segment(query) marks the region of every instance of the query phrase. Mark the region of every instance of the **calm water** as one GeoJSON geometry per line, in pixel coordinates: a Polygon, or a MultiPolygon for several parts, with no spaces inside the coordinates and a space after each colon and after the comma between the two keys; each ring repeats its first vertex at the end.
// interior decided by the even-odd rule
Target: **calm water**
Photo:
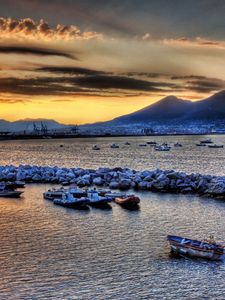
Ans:
{"type": "MultiPolygon", "coordinates": [[[[141,210],[133,212],[127,211],[114,204],[111,211],[95,209],[88,211],[77,211],[55,206],[50,202],[42,199],[42,193],[50,187],[46,185],[28,185],[21,200],[5,199],[0,200],[0,228],[1,232],[0,247],[0,299],[160,299],[225,299],[225,262],[210,262],[202,260],[174,259],[169,256],[169,249],[165,240],[166,235],[170,233],[189,237],[204,238],[213,233],[221,241],[225,241],[225,202],[191,196],[148,193],[141,193],[141,210]]],[[[14,164],[27,163],[66,166],[96,167],[100,166],[126,166],[138,169],[157,168],[173,168],[189,172],[196,171],[203,173],[224,174],[223,169],[225,149],[198,149],[193,146],[199,139],[198,137],[156,138],[156,140],[181,141],[184,145],[183,149],[174,149],[168,153],[156,153],[150,148],[139,148],[140,139],[128,138],[132,146],[123,146],[119,149],[109,150],[108,145],[112,142],[124,143],[123,139],[75,140],[47,141],[1,142],[0,164],[14,164]],[[92,143],[101,145],[102,150],[97,153],[90,150],[92,143]],[[59,144],[65,145],[60,149],[59,144]]],[[[225,136],[212,137],[217,142],[222,142],[225,136]]]]}
{"type": "MultiPolygon", "coordinates": [[[[183,136],[175,137],[149,137],[105,138],[54,140],[9,141],[5,142],[0,141],[0,165],[11,164],[17,165],[20,164],[40,164],[44,165],[72,167],[95,168],[103,166],[116,167],[114,166],[130,167],[138,170],[159,168],[181,170],[189,173],[194,172],[207,173],[221,175],[225,174],[223,163],[225,160],[225,149],[210,149],[207,147],[197,147],[195,144],[201,140],[209,137],[207,136],[183,136]],[[140,143],[153,140],[159,143],[168,142],[171,146],[178,141],[183,144],[183,148],[174,148],[169,152],[156,152],[151,146],[143,147],[139,147],[140,143]],[[101,147],[101,151],[93,151],[92,147],[95,143],[101,147]],[[116,143],[121,147],[118,149],[111,149],[110,144],[116,143]],[[129,146],[124,145],[128,140],[132,144],[129,146]]],[[[212,136],[213,142],[225,144],[225,135],[212,136]]]]}

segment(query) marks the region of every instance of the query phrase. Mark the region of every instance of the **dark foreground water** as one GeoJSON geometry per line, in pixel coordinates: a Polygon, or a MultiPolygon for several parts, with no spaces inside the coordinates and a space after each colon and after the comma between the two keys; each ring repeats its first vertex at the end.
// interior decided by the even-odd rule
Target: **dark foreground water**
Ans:
{"type": "MultiPolygon", "coordinates": [[[[23,198],[19,199],[0,199],[0,299],[114,299],[225,299],[225,262],[211,262],[198,259],[194,260],[171,258],[166,241],[167,234],[173,234],[202,239],[213,233],[220,241],[225,241],[225,202],[184,195],[172,195],[149,193],[141,193],[141,210],[132,212],[125,210],[113,203],[111,212],[98,209],[87,211],[79,211],[67,209],[54,205],[49,201],[43,200],[42,193],[50,187],[46,185],[27,185],[23,198]]],[[[83,153],[63,149],[62,153],[58,154],[58,143],[66,144],[69,149],[83,146],[81,140],[79,145],[74,145],[74,141],[63,141],[59,142],[45,141],[45,148],[40,140],[30,142],[3,142],[2,149],[1,164],[8,163],[10,157],[14,164],[19,164],[23,161],[44,164],[49,161],[57,165],[76,165],[78,161],[80,166],[94,166],[102,160],[101,151],[88,156],[83,153]],[[11,152],[7,153],[4,147],[11,147],[11,152]],[[49,152],[49,147],[53,147],[56,151],[49,152]],[[39,144],[41,153],[37,148],[39,144]],[[19,153],[18,147],[22,148],[19,153]]],[[[214,158],[210,149],[199,150],[195,149],[191,158],[191,152],[187,161],[183,159],[179,169],[197,170],[194,162],[190,166],[190,161],[196,161],[196,151],[200,151],[198,166],[208,173],[212,173],[214,166],[210,161],[206,162],[206,156],[211,155],[221,174],[223,169],[223,160],[225,149],[212,149],[218,151],[214,158]]],[[[145,164],[149,160],[155,167],[158,163],[146,154],[151,149],[140,149],[143,158],[139,158],[139,147],[132,147],[137,150],[135,155],[129,157],[124,155],[114,160],[114,165],[118,165],[122,161],[131,166],[136,164],[144,170],[145,164]]],[[[179,153],[178,157],[182,157],[182,151],[188,152],[189,143],[185,140],[187,150],[172,150],[169,154],[163,153],[157,154],[161,165],[171,167],[171,160],[162,154],[169,155],[179,166],[179,160],[174,153],[179,153]]],[[[112,157],[108,160],[112,162],[112,157]]]]}
{"type": "Polygon", "coordinates": [[[203,199],[196,197],[146,193],[140,194],[142,200],[140,211],[127,211],[113,203],[111,212],[98,209],[87,211],[77,211],[55,206],[50,202],[42,199],[42,193],[49,186],[39,185],[31,185],[26,188],[24,198],[20,200],[0,200],[0,226],[1,230],[0,249],[0,299],[153,299],[225,299],[225,264],[221,262],[211,262],[200,260],[176,259],[169,257],[169,249],[165,241],[166,235],[170,233],[189,237],[204,238],[211,234],[224,239],[225,202],[203,199]]]}

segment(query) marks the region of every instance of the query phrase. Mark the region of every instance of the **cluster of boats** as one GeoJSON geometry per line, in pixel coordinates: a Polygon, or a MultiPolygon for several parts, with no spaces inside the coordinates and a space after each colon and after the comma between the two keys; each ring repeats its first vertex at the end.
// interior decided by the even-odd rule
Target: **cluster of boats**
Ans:
{"type": "Polygon", "coordinates": [[[24,191],[18,191],[17,188],[24,188],[25,184],[24,182],[19,181],[15,181],[13,182],[0,182],[0,197],[9,198],[19,198],[23,192],[24,191]]]}
{"type": "MultiPolygon", "coordinates": [[[[170,151],[172,148],[173,147],[167,144],[168,143],[158,144],[157,142],[153,141],[147,141],[149,142],[141,143],[140,142],[139,147],[145,147],[148,145],[153,146],[155,151],[170,151]]],[[[205,139],[207,140],[203,140],[196,144],[196,146],[201,147],[208,146],[208,148],[216,148],[214,149],[220,148],[224,148],[224,145],[220,144],[216,144],[210,139],[205,139]]],[[[120,146],[118,144],[114,143],[110,145],[110,148],[115,149],[120,148],[120,146]]],[[[181,143],[177,142],[173,145],[176,148],[184,147],[183,146],[181,143]]],[[[101,150],[100,146],[98,145],[93,145],[92,150],[101,150]]],[[[125,142],[124,145],[131,145],[130,142],[125,142]]]]}
{"type": "Polygon", "coordinates": [[[206,139],[206,140],[199,141],[201,142],[195,145],[199,147],[203,147],[208,146],[208,148],[221,148],[225,147],[221,144],[217,144],[213,143],[214,142],[210,139],[206,139]]]}
{"type": "Polygon", "coordinates": [[[114,202],[123,207],[129,209],[138,209],[139,207],[140,199],[133,195],[128,195],[121,193],[112,192],[107,190],[86,189],[82,189],[75,187],[71,187],[67,189],[62,187],[58,189],[54,188],[44,192],[43,196],[45,199],[53,201],[54,204],[59,205],[70,208],[83,209],[88,209],[89,206],[99,208],[106,208],[110,209],[111,207],[110,203],[114,201],[114,202]]]}

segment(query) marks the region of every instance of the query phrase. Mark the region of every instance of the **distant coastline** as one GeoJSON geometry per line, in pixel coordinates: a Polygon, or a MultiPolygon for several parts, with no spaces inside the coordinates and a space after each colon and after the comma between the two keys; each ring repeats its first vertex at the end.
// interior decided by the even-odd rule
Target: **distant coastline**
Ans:
{"type": "Polygon", "coordinates": [[[211,132],[207,133],[208,132],[204,133],[158,133],[146,135],[135,135],[130,134],[124,135],[125,134],[117,135],[114,134],[110,135],[89,135],[85,134],[85,135],[81,134],[71,135],[66,135],[62,134],[56,135],[34,135],[30,134],[24,135],[20,134],[16,135],[4,135],[0,136],[0,141],[21,140],[33,140],[40,139],[44,140],[53,139],[66,139],[87,138],[100,138],[121,137],[144,137],[149,138],[147,137],[168,136],[195,136],[216,135],[224,135],[225,133],[223,132],[211,132]]]}

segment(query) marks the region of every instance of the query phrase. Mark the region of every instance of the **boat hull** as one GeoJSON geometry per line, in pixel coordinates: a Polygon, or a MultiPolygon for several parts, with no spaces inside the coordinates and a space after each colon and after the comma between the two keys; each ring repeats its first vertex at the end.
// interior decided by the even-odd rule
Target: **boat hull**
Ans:
{"type": "Polygon", "coordinates": [[[168,236],[167,238],[169,242],[171,249],[171,253],[176,255],[192,257],[193,258],[200,258],[219,261],[224,260],[225,256],[225,253],[223,247],[219,245],[211,244],[199,241],[196,241],[180,237],[172,236],[168,236]]]}
{"type": "Polygon", "coordinates": [[[130,197],[122,198],[115,198],[115,203],[116,203],[121,206],[125,208],[129,208],[127,209],[133,208],[137,208],[139,207],[140,199],[138,197],[132,196],[128,196],[130,197]]]}
{"type": "Polygon", "coordinates": [[[0,192],[0,197],[9,198],[20,198],[20,197],[23,192],[19,191],[2,191],[4,192],[0,192]]]}
{"type": "Polygon", "coordinates": [[[64,201],[61,199],[54,199],[53,202],[55,205],[59,205],[64,207],[78,209],[88,209],[88,207],[89,201],[87,200],[82,200],[68,201],[64,201]]]}

